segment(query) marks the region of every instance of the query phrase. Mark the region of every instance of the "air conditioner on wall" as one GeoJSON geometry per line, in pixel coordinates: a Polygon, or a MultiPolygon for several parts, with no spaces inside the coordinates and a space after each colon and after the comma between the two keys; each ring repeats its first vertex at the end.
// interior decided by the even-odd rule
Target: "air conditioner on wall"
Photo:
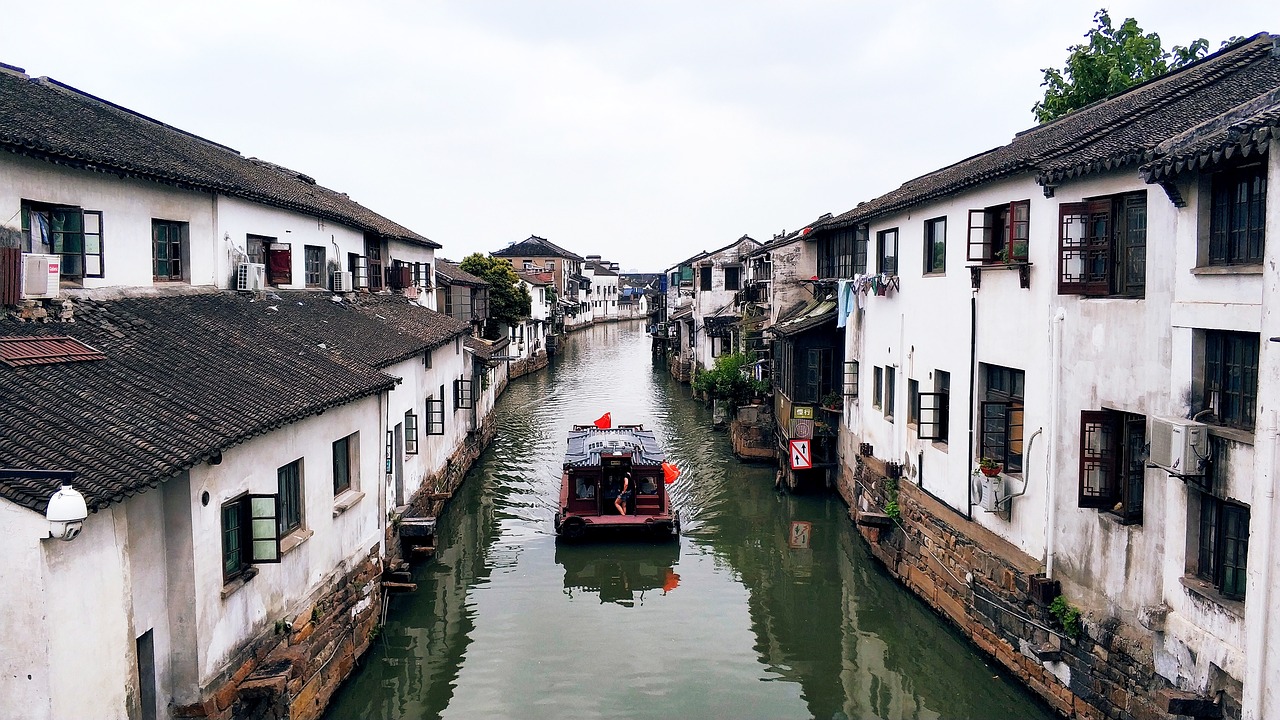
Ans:
{"type": "Polygon", "coordinates": [[[996,512],[1002,509],[1000,504],[1004,501],[1006,493],[1003,476],[999,475],[992,476],[980,475],[980,507],[987,512],[996,512]]]}
{"type": "Polygon", "coordinates": [[[1204,474],[1204,462],[1208,457],[1208,438],[1207,425],[1187,419],[1177,418],[1162,418],[1152,417],[1150,421],[1149,438],[1150,442],[1150,463],[1176,475],[1191,476],[1204,474]]]}
{"type": "Polygon", "coordinates": [[[351,271],[336,271],[332,273],[332,291],[337,293],[353,292],[352,275],[351,271]]]}
{"type": "Polygon", "coordinates": [[[237,291],[248,291],[255,292],[263,290],[265,286],[265,265],[260,263],[239,263],[237,267],[236,286],[237,291]]]}
{"type": "Polygon", "coordinates": [[[22,255],[22,286],[21,295],[23,299],[46,299],[58,297],[60,285],[60,266],[61,256],[52,254],[35,254],[27,253],[22,255]]]}

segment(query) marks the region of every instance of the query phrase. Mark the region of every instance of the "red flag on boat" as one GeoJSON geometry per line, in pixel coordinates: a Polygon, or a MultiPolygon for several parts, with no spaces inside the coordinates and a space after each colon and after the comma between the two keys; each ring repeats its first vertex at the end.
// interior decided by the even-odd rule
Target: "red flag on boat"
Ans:
{"type": "Polygon", "coordinates": [[[678,467],[673,464],[664,461],[662,464],[662,468],[664,475],[665,484],[672,484],[680,476],[680,471],[678,467]]]}
{"type": "Polygon", "coordinates": [[[594,422],[595,427],[602,429],[611,429],[611,416],[609,412],[607,412],[594,422]]]}

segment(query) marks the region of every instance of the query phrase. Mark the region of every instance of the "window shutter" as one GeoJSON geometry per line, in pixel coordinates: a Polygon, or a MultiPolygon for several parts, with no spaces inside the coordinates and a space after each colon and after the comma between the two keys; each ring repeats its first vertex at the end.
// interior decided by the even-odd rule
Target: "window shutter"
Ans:
{"type": "Polygon", "coordinates": [[[1010,403],[999,401],[985,401],[980,404],[981,428],[980,457],[985,457],[993,459],[1002,464],[1007,462],[1009,438],[1009,427],[1010,403]]]}
{"type": "Polygon", "coordinates": [[[983,262],[988,261],[994,257],[994,229],[991,225],[991,215],[984,210],[970,210],[969,215],[967,257],[969,261],[983,262]]]}
{"type": "Polygon", "coordinates": [[[1081,433],[1079,495],[1079,508],[1110,508],[1118,501],[1119,443],[1119,431],[1114,414],[1104,411],[1081,411],[1081,433]]]}
{"type": "Polygon", "coordinates": [[[292,272],[291,247],[285,246],[278,247],[268,246],[265,250],[268,280],[271,285],[292,285],[292,272]]]}
{"type": "Polygon", "coordinates": [[[918,423],[918,436],[920,440],[941,441],[947,441],[947,420],[949,393],[933,392],[918,392],[917,399],[919,408],[918,423]]]}
{"type": "Polygon", "coordinates": [[[1007,235],[1008,250],[1007,257],[1010,261],[1019,261],[1024,262],[1028,260],[1029,250],[1029,200],[1010,202],[1007,235]]]}
{"type": "Polygon", "coordinates": [[[418,454],[418,417],[412,410],[405,414],[404,426],[405,438],[405,452],[409,455],[414,455],[418,454]]]}
{"type": "Polygon", "coordinates": [[[385,474],[391,474],[393,470],[394,436],[394,431],[388,430],[386,434],[385,456],[385,474]]]}
{"type": "Polygon", "coordinates": [[[444,398],[436,399],[428,398],[426,402],[426,418],[427,422],[426,435],[444,435],[444,416],[445,412],[444,405],[444,398]]]}
{"type": "Polygon", "coordinates": [[[355,288],[360,289],[369,287],[369,265],[367,256],[356,256],[350,268],[353,274],[353,283],[355,288]]]}
{"type": "Polygon", "coordinates": [[[278,520],[280,512],[279,499],[277,495],[254,495],[250,494],[243,499],[248,508],[250,551],[250,559],[252,563],[280,563],[280,536],[278,532],[278,520]]]}
{"type": "Polygon", "coordinates": [[[808,349],[806,353],[805,384],[805,391],[800,399],[807,402],[818,402],[819,396],[821,373],[821,351],[816,349],[808,349]]]}
{"type": "Polygon", "coordinates": [[[473,405],[472,379],[459,379],[454,381],[455,409],[471,409],[473,405]]]}
{"type": "Polygon", "coordinates": [[[1111,284],[1111,201],[1106,200],[1083,203],[1063,203],[1060,207],[1059,266],[1059,294],[1074,294],[1094,296],[1109,294],[1111,284]]]}
{"type": "Polygon", "coordinates": [[[102,211],[84,211],[83,225],[84,229],[84,277],[100,278],[104,277],[103,224],[102,211]]]}
{"type": "Polygon", "coordinates": [[[859,367],[859,362],[855,360],[844,362],[843,385],[843,393],[845,397],[858,397],[859,367]]]}

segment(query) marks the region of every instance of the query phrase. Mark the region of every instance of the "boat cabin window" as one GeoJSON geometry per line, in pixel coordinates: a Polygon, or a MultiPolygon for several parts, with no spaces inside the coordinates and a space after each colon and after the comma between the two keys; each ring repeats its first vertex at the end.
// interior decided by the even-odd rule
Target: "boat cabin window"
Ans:
{"type": "Polygon", "coordinates": [[[594,499],[596,496],[596,487],[593,478],[580,476],[576,478],[575,491],[575,499],[594,499]]]}
{"type": "Polygon", "coordinates": [[[637,493],[645,495],[656,495],[658,492],[658,487],[656,479],[652,477],[640,477],[637,482],[637,493]]]}

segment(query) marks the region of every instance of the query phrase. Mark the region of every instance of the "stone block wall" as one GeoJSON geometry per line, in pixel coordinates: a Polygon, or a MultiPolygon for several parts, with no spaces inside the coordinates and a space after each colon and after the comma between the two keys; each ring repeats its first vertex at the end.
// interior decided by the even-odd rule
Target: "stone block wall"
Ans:
{"type": "MultiPolygon", "coordinates": [[[[403,516],[415,518],[438,517],[446,503],[461,486],[467,472],[496,433],[496,416],[491,412],[477,432],[470,433],[462,444],[449,458],[444,468],[435,474],[424,478],[421,488],[410,498],[403,516]]],[[[395,567],[404,560],[396,522],[388,523],[385,533],[387,567],[395,567]]]]}
{"type": "Polygon", "coordinates": [[[510,364],[509,373],[508,378],[513,379],[532,373],[547,366],[550,358],[546,352],[540,351],[532,357],[523,360],[515,361],[510,364]]]}
{"type": "Polygon", "coordinates": [[[1169,684],[1155,673],[1150,644],[1137,639],[1143,636],[1113,619],[1084,618],[1079,636],[1072,639],[1046,606],[1051,597],[1040,589],[1045,584],[1041,564],[987,529],[940,503],[910,482],[891,479],[893,469],[874,457],[857,456],[853,463],[843,463],[837,489],[850,507],[850,514],[871,551],[891,575],[958,628],[979,649],[1014,675],[1064,718],[1151,720],[1170,717],[1164,697],[1169,684]]]}
{"type": "Polygon", "coordinates": [[[222,720],[313,720],[321,715],[332,694],[350,674],[357,659],[367,651],[379,625],[383,594],[379,585],[383,567],[378,545],[374,546],[349,569],[330,579],[297,613],[270,626],[241,650],[239,660],[224,676],[204,689],[201,704],[170,708],[174,717],[222,720]]]}

